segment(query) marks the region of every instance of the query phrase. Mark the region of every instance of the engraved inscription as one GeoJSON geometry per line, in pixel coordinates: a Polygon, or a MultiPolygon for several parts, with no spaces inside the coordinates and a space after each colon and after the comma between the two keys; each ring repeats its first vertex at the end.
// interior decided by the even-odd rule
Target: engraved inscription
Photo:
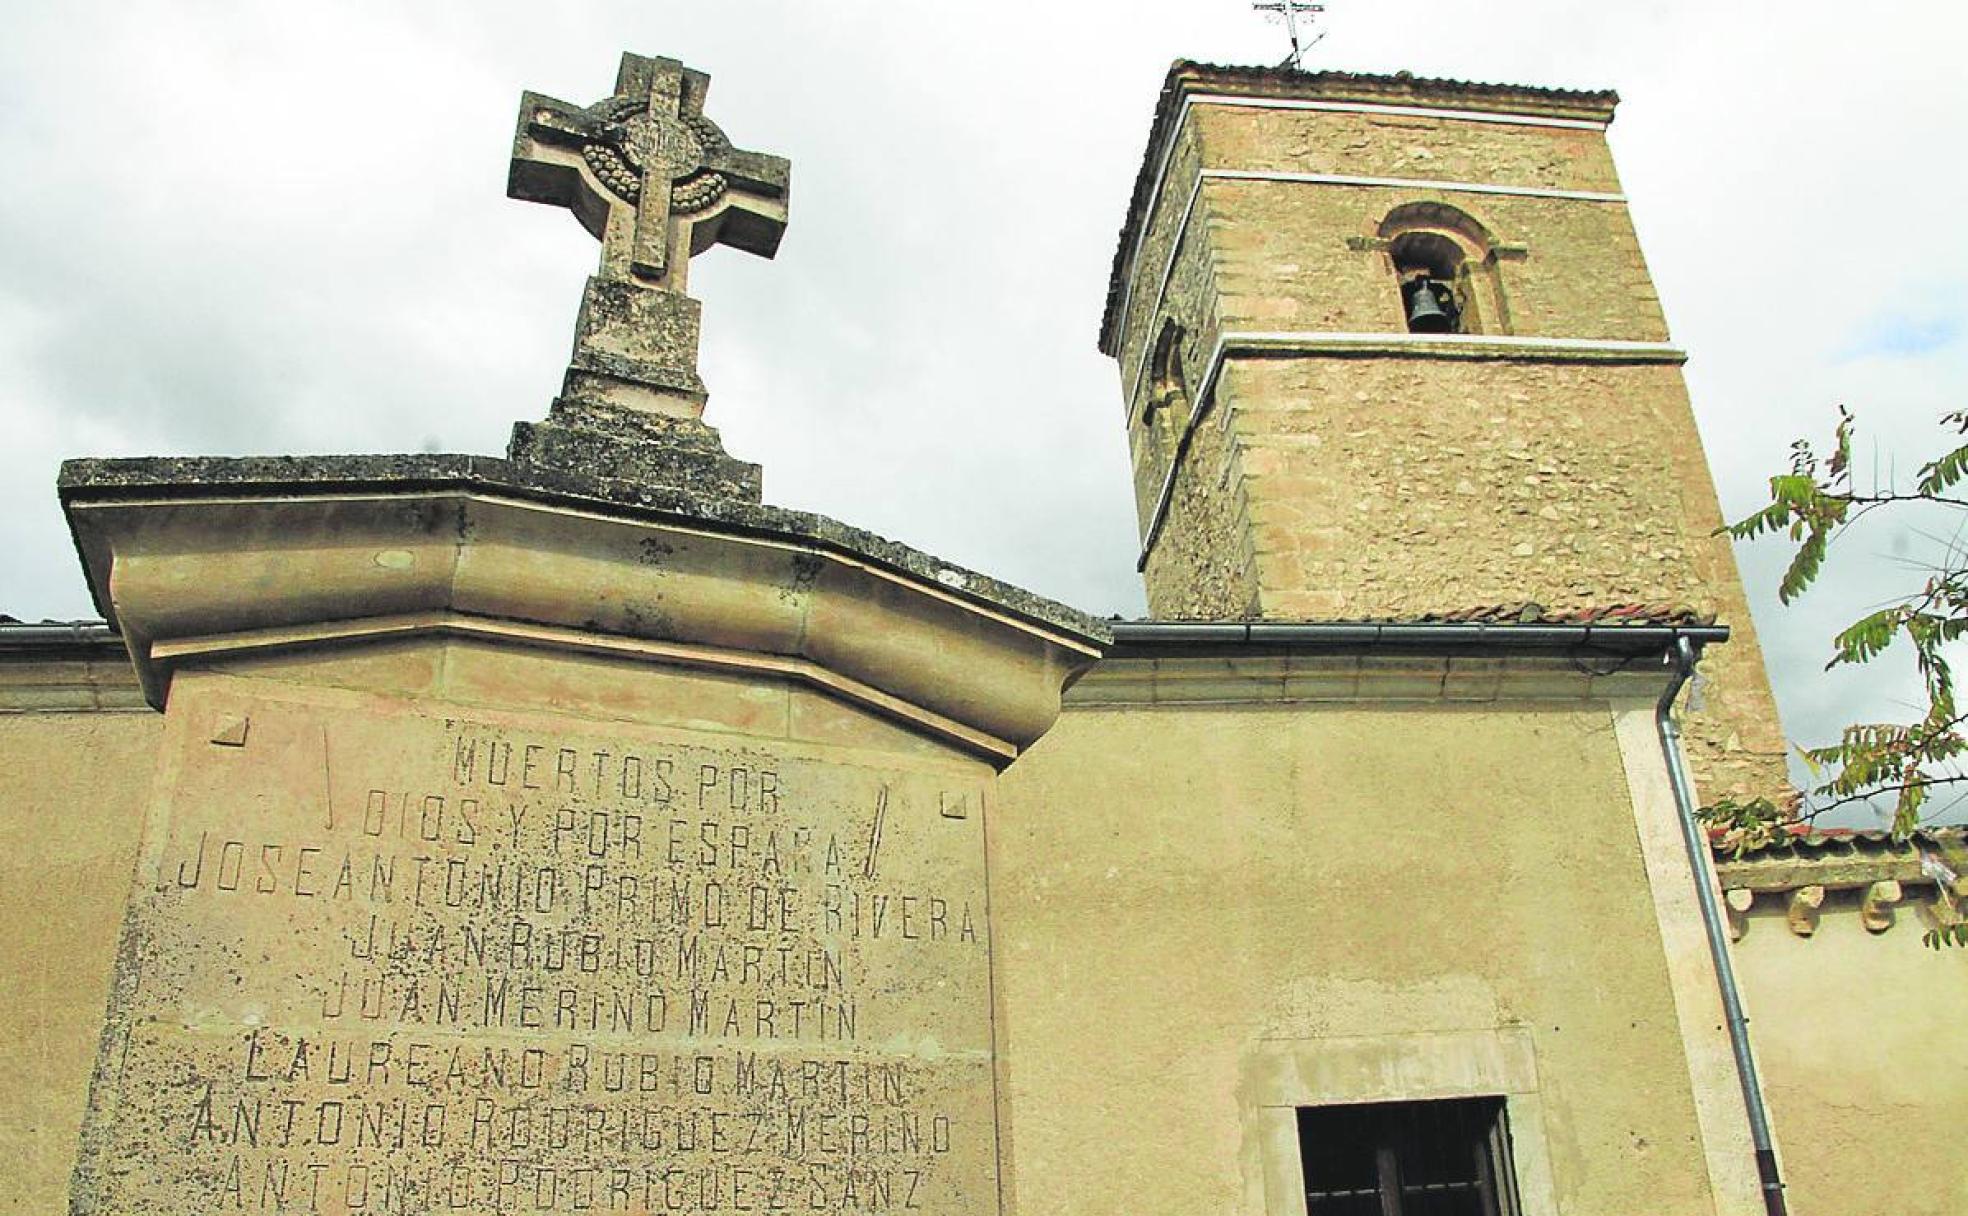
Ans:
{"type": "Polygon", "coordinates": [[[219,708],[252,715],[250,746],[186,748],[154,814],[85,1137],[77,1194],[92,1212],[897,1212],[995,1209],[987,948],[979,822],[949,816],[982,795],[943,776],[825,760],[782,745],[713,743],[687,734],[603,738],[514,723],[375,716],[340,707],[263,701],[219,708]]]}

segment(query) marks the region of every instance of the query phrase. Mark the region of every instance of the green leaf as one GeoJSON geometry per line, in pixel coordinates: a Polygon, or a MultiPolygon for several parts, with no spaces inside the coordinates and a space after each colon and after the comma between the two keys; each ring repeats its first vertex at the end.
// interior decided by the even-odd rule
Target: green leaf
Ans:
{"type": "Polygon", "coordinates": [[[1886,608],[1873,613],[1853,623],[1835,637],[1834,644],[1837,653],[1832,663],[1863,663],[1868,662],[1889,647],[1897,632],[1900,612],[1899,608],[1886,608]]]}
{"type": "Polygon", "coordinates": [[[1803,593],[1815,580],[1821,569],[1828,546],[1828,539],[1823,531],[1815,530],[1805,536],[1783,577],[1779,589],[1780,602],[1787,604],[1803,593]]]}
{"type": "Polygon", "coordinates": [[[1968,474],[1968,445],[1963,445],[1923,466],[1914,491],[1918,494],[1932,496],[1941,494],[1968,474]]]}

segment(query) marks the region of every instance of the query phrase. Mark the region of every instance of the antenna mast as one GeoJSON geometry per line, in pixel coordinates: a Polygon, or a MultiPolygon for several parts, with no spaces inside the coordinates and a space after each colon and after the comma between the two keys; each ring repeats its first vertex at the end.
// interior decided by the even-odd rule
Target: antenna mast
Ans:
{"type": "Polygon", "coordinates": [[[1326,7],[1321,3],[1309,3],[1304,0],[1271,0],[1252,3],[1252,9],[1264,13],[1273,20],[1281,20],[1286,29],[1290,43],[1290,54],[1278,67],[1303,70],[1303,55],[1325,37],[1325,31],[1321,31],[1301,43],[1299,16],[1307,17],[1307,32],[1326,7]]]}

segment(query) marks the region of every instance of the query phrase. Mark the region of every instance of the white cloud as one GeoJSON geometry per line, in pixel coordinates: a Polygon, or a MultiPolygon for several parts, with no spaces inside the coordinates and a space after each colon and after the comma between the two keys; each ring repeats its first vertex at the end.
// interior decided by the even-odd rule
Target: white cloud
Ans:
{"type": "MultiPolygon", "coordinates": [[[[843,518],[1100,612],[1141,611],[1114,369],[1092,348],[1109,262],[1162,74],[1173,57],[1275,62],[1283,36],[1236,0],[1154,0],[1136,5],[624,2],[552,7],[513,3],[287,5],[84,1],[13,14],[0,56],[0,316],[1,540],[11,551],[0,608],[26,617],[91,611],[53,499],[54,464],[68,454],[501,448],[510,421],[540,416],[557,385],[593,244],[567,216],[502,199],[510,125],[525,87],[585,103],[607,93],[620,49],[675,55],[714,74],[711,110],[736,141],[794,159],[793,225],[775,264],[719,249],[693,266],[693,291],[707,302],[704,372],[730,450],[765,464],[769,498],[843,518]]],[[[1859,409],[1884,454],[1905,451],[1958,396],[1968,361],[1957,318],[1968,259],[1952,210],[1968,184],[1956,128],[1968,94],[1953,53],[1968,25],[1952,6],[1775,3],[1334,0],[1320,64],[1622,90],[1615,151],[1677,339],[1691,350],[1690,384],[1726,511],[1748,510],[1794,436],[1828,434],[1837,401],[1859,409]]],[[[1858,704],[1890,712],[1905,677],[1832,682],[1816,675],[1831,626],[1878,596],[1919,538],[1886,536],[1851,546],[1853,573],[1790,611],[1772,605],[1781,552],[1759,546],[1742,557],[1792,732],[1820,739],[1858,704]]]]}

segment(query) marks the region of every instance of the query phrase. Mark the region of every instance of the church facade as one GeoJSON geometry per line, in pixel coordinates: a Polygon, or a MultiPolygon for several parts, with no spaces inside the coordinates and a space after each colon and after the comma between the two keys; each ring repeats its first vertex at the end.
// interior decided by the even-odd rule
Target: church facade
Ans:
{"type": "Polygon", "coordinates": [[[71,461],[60,490],[103,623],[0,627],[0,830],[6,834],[8,1093],[0,1206],[24,1212],[1241,1212],[1255,1215],[1946,1212],[1968,1193],[1968,1166],[1933,1148],[1968,1107],[1964,960],[1922,949],[1921,928],[1955,916],[1958,841],[1812,834],[1748,856],[1712,854],[1692,815],[1703,799],[1781,789],[1783,741],[1679,368],[1605,141],[1613,94],[1176,63],[1166,82],[1122,230],[1099,343],[1117,361],[1152,618],[1105,622],[848,526],[762,504],[759,475],[705,426],[689,259],[718,243],[770,257],[789,215],[790,166],[739,146],[705,113],[706,75],[632,54],[600,103],[523,97],[508,192],[570,210],[601,244],[562,394],[504,455],[71,461]]]}

